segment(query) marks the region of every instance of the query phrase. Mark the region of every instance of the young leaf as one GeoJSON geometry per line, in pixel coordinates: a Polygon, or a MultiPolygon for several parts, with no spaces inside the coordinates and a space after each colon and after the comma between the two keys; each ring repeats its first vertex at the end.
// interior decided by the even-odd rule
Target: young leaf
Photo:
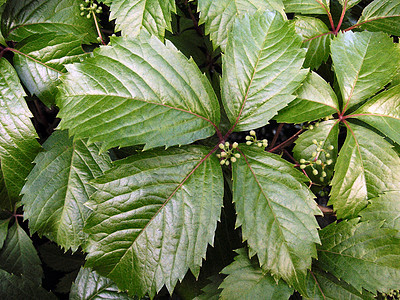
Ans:
{"type": "Polygon", "coordinates": [[[357,216],[358,212],[368,204],[368,199],[373,198],[384,192],[392,190],[400,190],[400,158],[392,148],[392,146],[379,135],[363,127],[347,123],[349,128],[345,142],[341,149],[338,159],[335,166],[335,174],[332,180],[332,189],[329,204],[333,205],[338,218],[349,218],[357,216]]]}
{"type": "Polygon", "coordinates": [[[89,142],[104,141],[102,150],[117,146],[127,146],[146,143],[145,149],[166,145],[188,144],[196,140],[214,135],[216,126],[219,122],[219,106],[217,98],[208,80],[199,70],[193,60],[189,60],[168,41],[164,44],[158,39],[143,32],[133,40],[127,40],[120,38],[112,38],[112,46],[101,47],[94,52],[94,57],[86,60],[81,64],[67,65],[68,72],[58,103],[61,109],[59,115],[62,119],[60,127],[67,128],[78,138],[89,138],[89,142]]]}
{"type": "Polygon", "coordinates": [[[209,0],[198,0],[198,9],[200,13],[200,24],[205,23],[205,33],[210,35],[210,37],[216,49],[219,45],[224,52],[225,50],[229,34],[234,23],[237,18],[246,13],[252,14],[259,10],[276,10],[284,16],[283,5],[282,0],[221,0],[217,1],[209,0]]]}
{"type": "Polygon", "coordinates": [[[330,0],[283,0],[283,1],[285,8],[286,13],[290,13],[311,14],[326,14],[329,10],[330,4],[330,0]]]}
{"type": "Polygon", "coordinates": [[[345,10],[348,10],[349,9],[360,2],[362,0],[339,0],[339,2],[345,10]]]}
{"type": "Polygon", "coordinates": [[[8,230],[8,226],[10,219],[6,219],[4,220],[0,220],[0,249],[2,248],[7,236],[8,230]]]}
{"type": "Polygon", "coordinates": [[[228,275],[219,287],[223,289],[221,293],[221,299],[267,299],[288,300],[294,290],[288,286],[285,282],[281,280],[277,283],[271,275],[263,273],[256,259],[250,260],[245,249],[241,248],[241,249],[236,250],[237,255],[234,262],[220,271],[224,274],[228,275]]]}
{"type": "Polygon", "coordinates": [[[373,95],[389,83],[400,67],[400,49],[395,45],[390,37],[383,33],[365,32],[358,32],[354,33],[349,31],[344,33],[340,33],[331,43],[332,58],[337,80],[344,100],[343,106],[344,110],[348,109],[373,95]]]}
{"type": "Polygon", "coordinates": [[[197,278],[208,244],[213,244],[214,234],[222,205],[223,191],[223,179],[218,159],[202,147],[193,147],[172,148],[167,151],[159,150],[143,152],[116,163],[116,166],[94,182],[97,191],[92,197],[90,204],[94,211],[88,220],[86,229],[89,234],[88,258],[86,266],[92,267],[102,275],[114,280],[121,290],[127,290],[132,295],[142,296],[147,293],[152,297],[165,285],[171,293],[178,280],[182,280],[189,268],[197,278]]]}
{"type": "Polygon", "coordinates": [[[38,285],[41,285],[43,273],[40,260],[30,238],[22,228],[15,222],[12,227],[8,230],[8,234],[3,247],[0,251],[0,268],[8,272],[19,276],[23,276],[38,285]]]}
{"type": "Polygon", "coordinates": [[[113,281],[105,277],[101,276],[96,272],[88,268],[81,268],[76,279],[71,288],[69,299],[72,300],[78,300],[101,299],[116,299],[127,300],[132,299],[126,293],[120,292],[118,288],[113,281]]]}
{"type": "Polygon", "coordinates": [[[279,122],[296,123],[308,122],[331,115],[339,111],[339,104],[335,93],[329,84],[321,77],[317,73],[311,72],[295,93],[298,97],[286,107],[279,111],[279,114],[274,119],[279,122]]]}
{"type": "Polygon", "coordinates": [[[235,204],[237,215],[237,227],[242,226],[243,237],[248,243],[251,250],[257,254],[261,265],[264,270],[269,271],[277,278],[283,278],[286,282],[305,294],[305,282],[307,270],[311,267],[311,258],[316,256],[315,243],[319,243],[317,230],[318,226],[314,216],[320,214],[312,194],[303,183],[307,178],[290,164],[276,155],[268,153],[257,147],[240,146],[243,158],[238,160],[232,167],[233,177],[233,200],[235,204]]]}
{"type": "Polygon", "coordinates": [[[392,289],[398,289],[400,280],[400,239],[395,238],[396,230],[385,228],[380,228],[382,223],[374,222],[364,222],[358,223],[359,219],[358,218],[347,221],[347,220],[338,223],[334,223],[326,227],[320,231],[322,246],[318,246],[318,260],[315,264],[322,269],[329,272],[339,279],[344,280],[353,286],[361,293],[362,287],[376,295],[376,291],[384,292],[388,292],[392,289]]]}
{"type": "Polygon", "coordinates": [[[368,5],[363,11],[358,23],[361,24],[361,28],[365,29],[369,31],[382,31],[387,33],[391,35],[400,36],[400,2],[396,1],[388,0],[375,0],[368,5]]]}
{"type": "Polygon", "coordinates": [[[175,1],[171,0],[113,0],[110,9],[110,20],[116,19],[116,31],[122,31],[122,36],[133,38],[137,36],[142,30],[146,30],[151,34],[157,36],[162,39],[164,39],[165,29],[172,31],[171,24],[171,14],[176,12],[175,1]]]}
{"type": "Polygon", "coordinates": [[[45,235],[66,249],[70,248],[74,251],[85,242],[86,236],[82,231],[85,221],[91,212],[84,204],[95,190],[87,183],[92,179],[103,174],[112,164],[107,154],[98,155],[100,146],[95,144],[89,146],[83,141],[77,139],[74,143],[68,136],[67,131],[57,131],[42,145],[46,152],[39,153],[35,160],[36,165],[28,176],[27,181],[21,192],[23,194],[22,203],[24,207],[24,218],[29,220],[29,226],[32,233],[37,232],[41,235],[45,235]]]}
{"type": "Polygon", "coordinates": [[[259,12],[252,15],[245,14],[243,18],[235,20],[223,60],[222,99],[227,114],[231,124],[236,125],[235,131],[243,131],[263,126],[281,109],[296,97],[291,95],[305,78],[307,71],[301,69],[304,59],[305,49],[301,49],[301,38],[295,33],[294,24],[289,23],[277,12],[259,12]]]}
{"type": "Polygon", "coordinates": [[[400,84],[390,89],[382,92],[367,102],[353,113],[356,118],[361,120],[376,128],[398,144],[400,144],[400,133],[398,129],[400,126],[400,84]]]}
{"type": "Polygon", "coordinates": [[[2,113],[0,115],[0,155],[2,176],[7,192],[8,196],[0,199],[0,209],[4,209],[13,210],[14,205],[20,198],[20,192],[25,182],[25,178],[33,167],[32,162],[41,147],[36,140],[37,135],[30,118],[32,117],[24,98],[25,94],[24,90],[14,69],[6,59],[0,58],[0,109],[2,113]]]}

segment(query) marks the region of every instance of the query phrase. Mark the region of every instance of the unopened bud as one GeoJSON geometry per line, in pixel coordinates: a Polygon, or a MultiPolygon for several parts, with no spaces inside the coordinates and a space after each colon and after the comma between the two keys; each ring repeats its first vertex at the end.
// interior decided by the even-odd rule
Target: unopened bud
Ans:
{"type": "Polygon", "coordinates": [[[239,153],[235,153],[234,155],[236,158],[240,158],[241,157],[239,153]]]}
{"type": "Polygon", "coordinates": [[[219,146],[220,149],[224,149],[224,144],[222,143],[220,143],[219,146]]]}
{"type": "Polygon", "coordinates": [[[255,136],[256,134],[257,133],[253,130],[251,130],[250,133],[251,136],[255,136]]]}
{"type": "Polygon", "coordinates": [[[236,142],[235,141],[232,145],[232,148],[235,149],[238,147],[238,143],[236,142]]]}
{"type": "Polygon", "coordinates": [[[247,145],[251,145],[253,143],[251,141],[247,141],[246,144],[247,145]]]}
{"type": "Polygon", "coordinates": [[[238,160],[234,157],[231,157],[230,159],[232,163],[233,161],[233,163],[237,161],[238,160]]]}
{"type": "Polygon", "coordinates": [[[329,145],[328,148],[328,150],[333,150],[334,148],[334,146],[333,145],[329,145]]]}
{"type": "Polygon", "coordinates": [[[315,175],[318,175],[318,170],[314,169],[312,173],[315,175]]]}
{"type": "Polygon", "coordinates": [[[304,159],[300,159],[300,163],[303,164],[307,161],[304,159]]]}

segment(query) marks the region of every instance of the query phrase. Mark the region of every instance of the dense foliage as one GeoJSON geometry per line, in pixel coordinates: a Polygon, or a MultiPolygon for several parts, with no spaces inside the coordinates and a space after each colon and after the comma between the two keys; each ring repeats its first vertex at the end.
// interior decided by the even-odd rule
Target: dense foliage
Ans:
{"type": "Polygon", "coordinates": [[[0,299],[104,299],[161,298],[173,293],[182,299],[287,299],[291,297],[310,299],[370,299],[376,297],[394,297],[400,289],[400,74],[400,1],[322,0],[103,0],[0,0],[1,25],[0,50],[0,299]],[[59,283],[50,282],[53,275],[59,283]]]}

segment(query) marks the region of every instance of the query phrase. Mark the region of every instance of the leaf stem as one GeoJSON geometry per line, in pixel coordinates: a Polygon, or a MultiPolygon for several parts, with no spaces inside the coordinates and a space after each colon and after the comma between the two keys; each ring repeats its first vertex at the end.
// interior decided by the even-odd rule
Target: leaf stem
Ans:
{"type": "Polygon", "coordinates": [[[274,147],[276,143],[280,133],[283,128],[284,124],[285,123],[280,123],[278,127],[271,143],[269,147],[268,148],[270,149],[274,147]]]}
{"type": "Polygon", "coordinates": [[[202,36],[203,38],[204,34],[201,29],[196,18],[195,17],[193,13],[189,3],[188,4],[188,0],[185,0],[185,4],[187,8],[187,10],[193,22],[194,28],[197,33],[201,36],[202,36]]]}
{"type": "Polygon", "coordinates": [[[283,148],[291,144],[297,139],[298,135],[300,135],[304,130],[305,129],[301,129],[297,132],[291,137],[285,141],[280,144],[269,150],[267,151],[271,153],[272,153],[279,149],[283,148]]]}
{"type": "Polygon", "coordinates": [[[310,41],[323,36],[330,34],[334,34],[334,31],[328,31],[330,32],[323,33],[308,39],[302,41],[303,43],[306,42],[310,41]]]}
{"type": "Polygon", "coordinates": [[[335,28],[332,16],[330,12],[326,6],[320,1],[318,0],[314,0],[317,2],[323,7],[327,14],[329,19],[332,30],[333,31],[335,31],[335,28]]]}
{"type": "Polygon", "coordinates": [[[347,4],[348,0],[345,0],[345,4],[344,2],[342,13],[341,16],[339,20],[339,22],[335,31],[334,30],[335,37],[339,31],[341,26],[346,12],[347,4]]]}
{"type": "Polygon", "coordinates": [[[92,10],[91,12],[93,16],[94,21],[97,32],[101,42],[103,45],[107,45],[106,44],[103,39],[99,25],[97,19],[95,12],[92,10]]]}

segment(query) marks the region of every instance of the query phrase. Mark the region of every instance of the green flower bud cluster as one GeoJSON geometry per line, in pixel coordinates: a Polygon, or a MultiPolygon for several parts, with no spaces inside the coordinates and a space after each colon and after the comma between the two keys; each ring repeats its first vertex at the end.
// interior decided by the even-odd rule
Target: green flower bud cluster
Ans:
{"type": "MultiPolygon", "coordinates": [[[[317,123],[311,124],[307,127],[302,127],[305,129],[313,130],[315,128],[319,127],[319,122],[315,122],[317,123]]],[[[320,120],[327,121],[334,118],[331,114],[330,116],[328,116],[320,120]]]]}
{"type": "Polygon", "coordinates": [[[217,154],[217,157],[221,159],[220,162],[221,165],[229,165],[231,161],[233,163],[235,162],[241,157],[239,153],[235,153],[235,148],[236,150],[238,146],[238,142],[234,142],[231,146],[229,142],[226,142],[224,143],[219,144],[219,148],[221,149],[221,153],[217,154]]]}
{"type": "Polygon", "coordinates": [[[309,165],[312,169],[312,173],[316,176],[320,173],[317,168],[318,166],[322,169],[320,179],[322,182],[327,177],[327,173],[325,171],[325,167],[330,165],[334,162],[331,158],[331,154],[326,150],[333,151],[334,147],[333,145],[329,145],[325,151],[322,147],[324,143],[323,141],[318,141],[315,139],[312,140],[313,144],[316,145],[316,151],[313,152],[311,160],[301,159],[300,160],[300,169],[305,169],[309,165]],[[320,160],[321,153],[325,153],[325,158],[329,158],[325,161],[320,160]]]}
{"type": "Polygon", "coordinates": [[[246,144],[248,145],[252,145],[253,143],[259,147],[263,147],[264,148],[268,146],[268,141],[265,139],[264,139],[261,141],[257,140],[256,133],[254,130],[251,130],[249,134],[251,135],[246,136],[246,144]]]}
{"type": "Polygon", "coordinates": [[[382,295],[384,298],[385,299],[400,299],[400,290],[392,290],[388,293],[382,293],[382,295]]]}
{"type": "Polygon", "coordinates": [[[85,14],[88,19],[91,17],[91,12],[100,13],[102,12],[102,7],[93,2],[93,0],[84,0],[85,4],[81,3],[80,6],[81,13],[80,14],[81,16],[85,16],[85,14]]]}

